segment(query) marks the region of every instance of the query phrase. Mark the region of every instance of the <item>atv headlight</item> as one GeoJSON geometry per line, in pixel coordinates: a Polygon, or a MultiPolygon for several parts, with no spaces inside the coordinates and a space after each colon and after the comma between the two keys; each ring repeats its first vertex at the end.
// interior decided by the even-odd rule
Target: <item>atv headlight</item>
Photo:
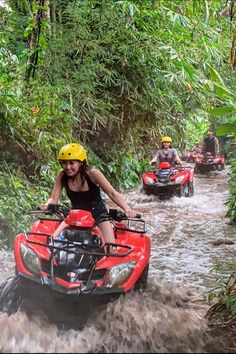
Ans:
{"type": "Polygon", "coordinates": [[[115,266],[110,269],[108,274],[105,280],[104,285],[108,287],[116,287],[122,285],[130,276],[136,264],[136,262],[134,261],[128,261],[130,262],[125,262],[121,264],[115,266]]]}
{"type": "Polygon", "coordinates": [[[150,185],[153,184],[154,184],[154,180],[150,177],[145,177],[144,179],[145,183],[150,185]]]}
{"type": "Polygon", "coordinates": [[[180,184],[181,184],[181,183],[185,177],[186,176],[180,176],[175,179],[175,183],[180,184]]]}
{"type": "Polygon", "coordinates": [[[36,275],[40,274],[40,268],[37,254],[30,248],[25,244],[22,243],[20,247],[21,255],[23,262],[27,269],[36,275]]]}

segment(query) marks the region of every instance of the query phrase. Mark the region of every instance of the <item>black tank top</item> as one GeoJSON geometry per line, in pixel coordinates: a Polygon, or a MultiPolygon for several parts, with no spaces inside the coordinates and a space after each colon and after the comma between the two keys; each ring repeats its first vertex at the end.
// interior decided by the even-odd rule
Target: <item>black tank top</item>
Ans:
{"type": "Polygon", "coordinates": [[[205,138],[204,141],[206,145],[205,153],[206,152],[212,152],[210,153],[214,155],[215,153],[215,138],[209,139],[210,138],[205,138]]]}
{"type": "Polygon", "coordinates": [[[88,184],[89,190],[87,191],[74,191],[70,190],[68,184],[69,178],[65,173],[62,178],[62,185],[66,190],[67,195],[70,200],[72,205],[72,209],[81,209],[90,211],[100,203],[102,199],[101,196],[100,189],[97,185],[92,182],[88,175],[84,176],[88,184]]]}

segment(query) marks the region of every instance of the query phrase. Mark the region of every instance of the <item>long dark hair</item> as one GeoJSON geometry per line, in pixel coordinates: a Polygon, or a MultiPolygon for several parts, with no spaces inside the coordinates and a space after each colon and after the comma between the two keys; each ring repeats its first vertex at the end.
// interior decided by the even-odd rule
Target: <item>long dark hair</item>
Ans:
{"type": "Polygon", "coordinates": [[[79,169],[79,172],[78,172],[80,175],[82,182],[82,184],[84,184],[88,177],[87,171],[91,169],[92,168],[88,165],[86,160],[85,159],[82,163],[82,164],[79,169]]]}

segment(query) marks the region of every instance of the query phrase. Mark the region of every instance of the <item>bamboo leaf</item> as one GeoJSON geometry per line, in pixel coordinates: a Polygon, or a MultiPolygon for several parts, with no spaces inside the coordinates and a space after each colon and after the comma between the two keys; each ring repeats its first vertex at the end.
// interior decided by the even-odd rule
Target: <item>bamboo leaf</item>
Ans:
{"type": "Polygon", "coordinates": [[[224,84],[223,80],[219,74],[212,66],[208,65],[208,69],[211,77],[211,80],[217,83],[220,83],[224,85],[224,84]]]}
{"type": "Polygon", "coordinates": [[[222,106],[224,107],[219,107],[211,109],[208,113],[213,116],[223,116],[236,112],[236,107],[232,106],[222,106]]]}
{"type": "Polygon", "coordinates": [[[216,132],[218,136],[231,135],[231,134],[236,135],[236,123],[234,124],[228,123],[226,123],[221,125],[217,128],[216,132]]]}

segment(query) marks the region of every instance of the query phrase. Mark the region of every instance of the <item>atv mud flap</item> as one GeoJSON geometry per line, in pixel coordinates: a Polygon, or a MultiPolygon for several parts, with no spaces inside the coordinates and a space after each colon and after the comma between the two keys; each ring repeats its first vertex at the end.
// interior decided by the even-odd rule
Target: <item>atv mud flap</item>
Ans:
{"type": "Polygon", "coordinates": [[[144,185],[144,190],[147,195],[151,195],[152,194],[161,198],[168,198],[174,195],[181,195],[181,186],[180,184],[176,184],[172,183],[174,184],[160,184],[144,185]]]}

